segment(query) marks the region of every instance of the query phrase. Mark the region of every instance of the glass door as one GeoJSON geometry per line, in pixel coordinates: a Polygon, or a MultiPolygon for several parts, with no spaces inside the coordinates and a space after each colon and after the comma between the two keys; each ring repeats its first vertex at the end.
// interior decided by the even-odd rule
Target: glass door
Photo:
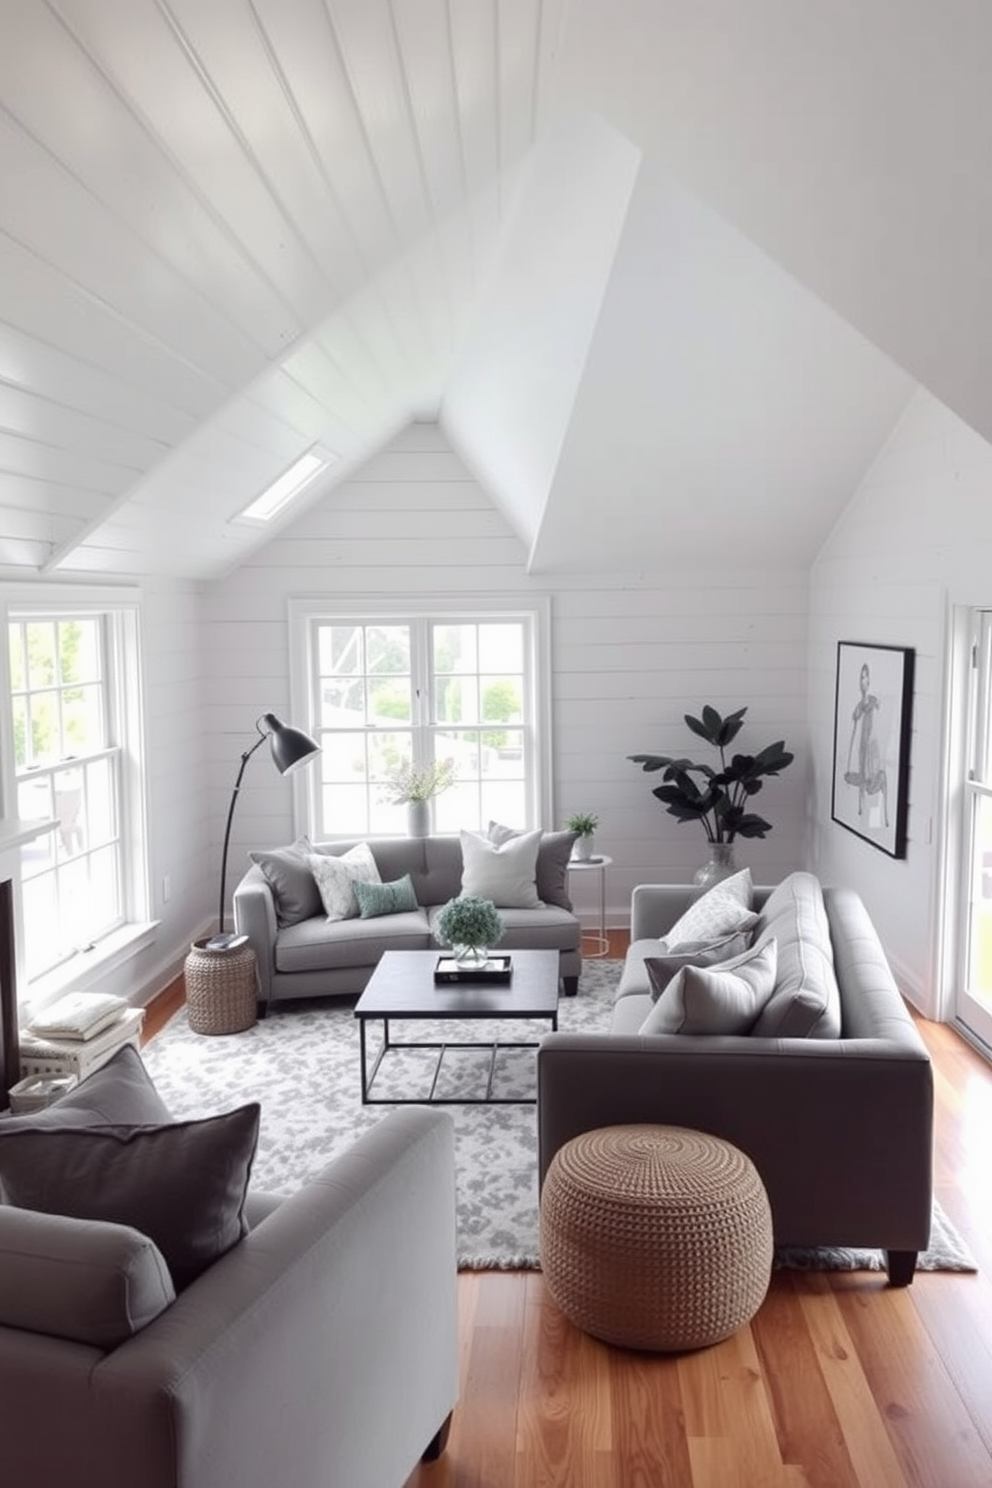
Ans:
{"type": "Polygon", "coordinates": [[[963,925],[960,943],[963,951],[956,1004],[957,1018],[964,1027],[992,1049],[992,611],[976,612],[972,654],[972,679],[969,738],[969,764],[964,794],[966,817],[965,844],[963,925]]]}

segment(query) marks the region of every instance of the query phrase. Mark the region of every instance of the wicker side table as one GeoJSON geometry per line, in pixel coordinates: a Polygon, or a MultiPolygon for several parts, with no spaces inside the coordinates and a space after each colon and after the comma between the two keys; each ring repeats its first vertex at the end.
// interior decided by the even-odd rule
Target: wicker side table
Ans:
{"type": "Polygon", "coordinates": [[[762,1181],[749,1158],[732,1144],[707,1134],[679,1127],[645,1124],[597,1129],[568,1140],[553,1157],[541,1192],[539,1253],[547,1287],[558,1306],[579,1328],[611,1344],[638,1349],[672,1351],[696,1349],[721,1341],[749,1321],[763,1301],[770,1281],[773,1252],[771,1213],[762,1181]]]}
{"type": "Polygon", "coordinates": [[[185,962],[184,975],[189,1026],[195,1032],[208,1035],[230,1034],[243,1031],[255,1024],[257,1020],[258,983],[255,953],[251,946],[244,944],[230,949],[207,949],[204,941],[193,942],[185,962]]]}

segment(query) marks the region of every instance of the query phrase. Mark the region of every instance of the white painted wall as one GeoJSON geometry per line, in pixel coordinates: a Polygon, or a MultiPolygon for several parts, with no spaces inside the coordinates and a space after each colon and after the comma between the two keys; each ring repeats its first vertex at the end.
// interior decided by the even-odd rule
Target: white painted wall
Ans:
{"type": "Polygon", "coordinates": [[[943,697],[949,614],[954,605],[992,604],[992,447],[929,394],[919,391],[817,558],[811,574],[809,637],[809,710],[813,766],[810,804],[811,862],[826,882],[848,882],[861,893],[875,921],[903,991],[929,1016],[939,1016],[939,891],[944,837],[951,825],[942,804],[943,697]],[[831,821],[831,772],[836,646],[841,639],[914,647],[916,677],[911,747],[907,857],[895,860],[831,821]]]}
{"type": "MultiPolygon", "coordinates": [[[[746,704],[750,710],[741,745],[757,748],[782,736],[797,755],[796,764],[755,801],[776,827],[767,840],[740,847],[758,881],[773,881],[802,863],[807,790],[806,668],[808,583],[804,572],[682,572],[661,552],[639,573],[558,578],[546,584],[526,575],[524,547],[433,424],[412,424],[372,461],[235,572],[205,590],[203,633],[209,761],[211,860],[216,854],[240,751],[252,741],[254,721],[265,710],[289,714],[287,604],[290,596],[490,592],[552,595],[555,826],[572,810],[594,810],[602,819],[596,843],[615,860],[607,883],[609,919],[626,925],[631,891],[637,881],[684,881],[706,857],[702,831],[669,818],[649,793],[654,782],[625,758],[636,751],[687,753],[694,741],[681,718],[709,701],[723,711],[746,704]]],[[[292,782],[279,778],[261,749],[245,778],[232,840],[232,884],[250,847],[288,843],[294,834],[292,782]]],[[[576,904],[590,919],[596,899],[591,881],[576,904]]]]}

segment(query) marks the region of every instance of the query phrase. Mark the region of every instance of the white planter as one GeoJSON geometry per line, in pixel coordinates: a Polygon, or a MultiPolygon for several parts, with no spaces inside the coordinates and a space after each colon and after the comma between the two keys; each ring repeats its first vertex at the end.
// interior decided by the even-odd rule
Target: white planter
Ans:
{"type": "Polygon", "coordinates": [[[573,848],[573,856],[578,861],[587,861],[593,856],[594,844],[594,834],[587,834],[578,837],[573,848]]]}
{"type": "Polygon", "coordinates": [[[415,800],[407,802],[407,814],[408,832],[411,837],[423,838],[429,836],[431,831],[431,802],[427,800],[415,800]]]}

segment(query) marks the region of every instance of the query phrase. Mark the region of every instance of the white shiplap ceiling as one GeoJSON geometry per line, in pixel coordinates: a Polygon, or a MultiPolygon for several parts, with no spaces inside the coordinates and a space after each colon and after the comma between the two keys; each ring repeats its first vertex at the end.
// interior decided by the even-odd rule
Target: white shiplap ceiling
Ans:
{"type": "Polygon", "coordinates": [[[410,418],[437,417],[525,542],[534,570],[640,567],[654,537],[690,544],[702,517],[719,514],[725,539],[762,532],[761,560],[809,561],[919,380],[988,436],[987,325],[992,313],[992,209],[984,188],[992,115],[986,86],[992,29],[986,8],[959,0],[820,0],[804,7],[784,0],[349,0],[0,0],[0,570],[10,573],[216,576],[232,568],[266,537],[231,517],[314,442],[337,458],[303,500],[316,501],[410,418]],[[950,238],[933,229],[927,193],[956,214],[950,238]]]}

